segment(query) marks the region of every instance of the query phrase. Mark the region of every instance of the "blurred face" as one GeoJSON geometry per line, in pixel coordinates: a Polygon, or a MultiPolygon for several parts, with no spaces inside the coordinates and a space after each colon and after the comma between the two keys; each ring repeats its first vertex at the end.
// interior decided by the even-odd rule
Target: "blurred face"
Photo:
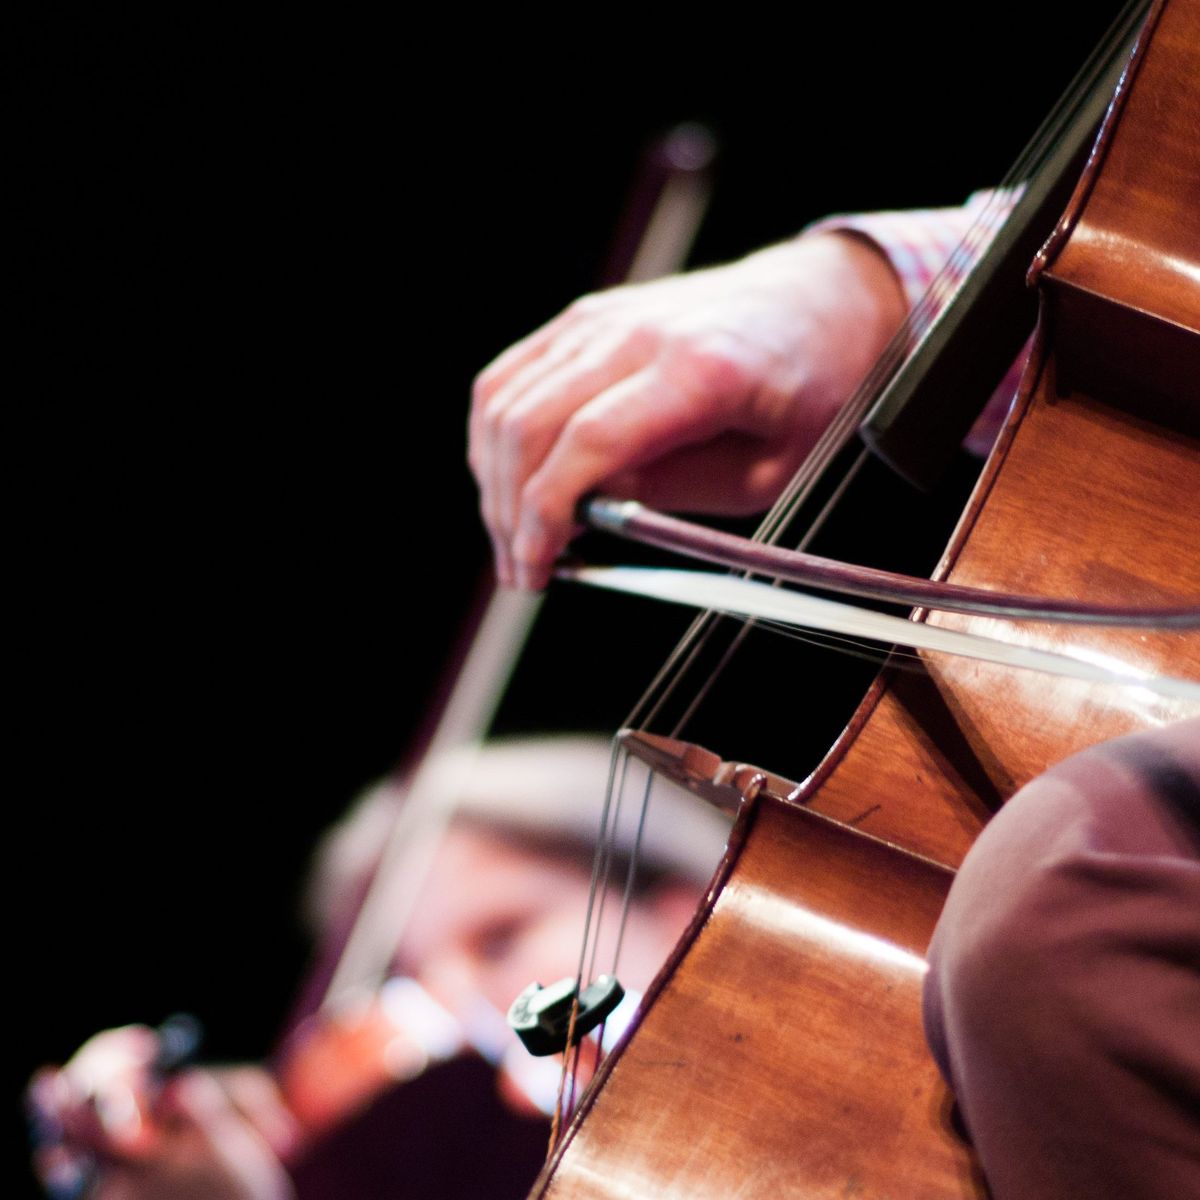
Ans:
{"type": "MultiPolygon", "coordinates": [[[[559,857],[548,857],[473,826],[453,826],[443,841],[421,901],[402,943],[398,967],[418,981],[435,999],[473,1031],[485,1024],[484,1038],[501,1052],[517,1043],[501,1022],[513,1000],[531,981],[548,984],[577,973],[588,902],[591,870],[559,857]]],[[[702,889],[680,882],[633,903],[624,935],[618,975],[627,990],[643,991],[675,943],[691,915],[702,889]]],[[[597,959],[597,972],[610,971],[620,909],[619,888],[607,896],[604,925],[609,929],[597,959]]]]}
{"type": "Polygon", "coordinates": [[[481,996],[503,1013],[518,993],[535,978],[545,983],[576,972],[590,880],[584,870],[563,860],[542,857],[469,826],[454,826],[444,838],[426,888],[403,941],[400,964],[453,1013],[481,996]]]}

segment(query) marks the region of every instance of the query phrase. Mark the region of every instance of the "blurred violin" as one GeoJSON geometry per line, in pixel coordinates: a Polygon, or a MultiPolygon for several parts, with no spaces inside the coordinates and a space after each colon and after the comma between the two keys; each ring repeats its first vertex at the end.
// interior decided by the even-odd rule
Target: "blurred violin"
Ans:
{"type": "MultiPolygon", "coordinates": [[[[391,979],[393,960],[471,768],[471,748],[481,745],[540,608],[541,596],[492,589],[451,662],[445,700],[407,775],[403,796],[351,921],[323,946],[275,1057],[275,1070],[288,1105],[310,1133],[323,1133],[365,1106],[383,1089],[415,1077],[430,1065],[470,1049],[495,1062],[500,1050],[492,1029],[468,1029],[444,1011],[411,979],[391,979]]],[[[646,150],[601,274],[603,285],[647,280],[682,269],[707,208],[716,146],[712,135],[699,124],[680,124],[646,150]]]]}

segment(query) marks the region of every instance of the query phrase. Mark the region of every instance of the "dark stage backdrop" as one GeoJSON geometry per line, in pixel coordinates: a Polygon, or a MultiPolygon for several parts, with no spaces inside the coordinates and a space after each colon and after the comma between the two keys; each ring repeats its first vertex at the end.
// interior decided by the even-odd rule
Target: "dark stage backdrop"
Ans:
{"type": "MultiPolygon", "coordinates": [[[[11,875],[25,876],[10,925],[19,942],[17,1055],[7,1111],[12,1144],[22,1157],[18,1090],[37,1062],[62,1059],[93,1029],[188,1008],[205,1020],[212,1057],[260,1057],[270,1049],[308,953],[296,913],[300,880],[313,839],[359,790],[405,755],[481,577],[486,557],[462,450],[468,386],[476,370],[595,281],[644,144],[677,120],[705,121],[720,141],[715,198],[693,262],[731,259],[831,211],[955,202],[999,177],[1101,28],[1112,4],[1080,6],[1016,0],[999,8],[794,8],[785,19],[743,7],[673,31],[609,9],[571,13],[584,27],[569,34],[529,15],[483,25],[422,15],[408,26],[334,15],[317,24],[42,22],[18,46],[13,225],[25,370],[11,382],[15,619],[9,623],[14,686],[11,875]]],[[[616,726],[687,619],[680,614],[562,603],[559,627],[589,629],[574,662],[535,657],[535,684],[506,727],[616,726]]]]}

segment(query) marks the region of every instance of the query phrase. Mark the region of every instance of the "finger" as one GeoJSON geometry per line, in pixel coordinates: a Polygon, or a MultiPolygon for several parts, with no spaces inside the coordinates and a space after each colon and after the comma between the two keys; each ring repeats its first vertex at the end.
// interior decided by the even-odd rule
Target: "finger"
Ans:
{"type": "Polygon", "coordinates": [[[528,353],[519,366],[506,373],[504,379],[493,386],[482,386],[483,374],[476,381],[473,392],[468,434],[472,457],[477,448],[484,447],[489,424],[494,424],[507,405],[522,394],[527,387],[574,355],[587,341],[587,333],[565,325],[556,337],[543,340],[539,353],[528,353]]]}
{"type": "Polygon", "coordinates": [[[518,584],[525,587],[539,587],[545,584],[554,561],[572,535],[576,503],[599,483],[628,469],[642,466],[686,445],[707,440],[719,433],[730,418],[714,399],[682,390],[654,368],[646,368],[612,386],[579,409],[569,420],[540,467],[531,475],[521,493],[518,522],[513,548],[518,584]]]}
{"type": "Polygon", "coordinates": [[[43,1067],[32,1076],[26,1088],[25,1099],[26,1108],[34,1128],[35,1136],[43,1135],[49,1138],[57,1135],[61,1128],[62,1114],[73,1102],[71,1089],[63,1071],[52,1067],[43,1067]]]}
{"type": "Polygon", "coordinates": [[[481,515],[492,539],[497,565],[497,576],[503,584],[512,582],[507,540],[511,534],[511,521],[505,521],[497,506],[498,495],[495,483],[497,461],[504,451],[499,443],[505,426],[506,413],[546,376],[562,369],[586,342],[581,338],[568,336],[550,345],[545,354],[529,362],[512,376],[507,385],[494,394],[486,403],[473,405],[468,434],[468,460],[479,484],[481,515]]]}
{"type": "Polygon", "coordinates": [[[495,465],[499,451],[493,431],[502,426],[503,415],[507,408],[548,373],[560,368],[583,344],[582,339],[566,336],[547,345],[545,353],[528,361],[511,375],[506,385],[484,400],[477,389],[468,424],[468,461],[480,487],[480,512],[491,539],[498,583],[511,586],[513,573],[509,543],[512,528],[502,520],[497,505],[497,493],[494,485],[495,465]]]}
{"type": "Polygon", "coordinates": [[[481,428],[482,448],[475,463],[481,487],[481,511],[496,550],[502,582],[514,583],[511,547],[521,489],[575,410],[644,364],[654,348],[647,340],[624,331],[605,337],[581,337],[555,356],[558,361],[533,364],[530,371],[519,373],[494,403],[481,428]]]}
{"type": "Polygon", "coordinates": [[[497,527],[510,537],[515,531],[520,493],[529,477],[540,466],[569,419],[590,400],[644,368],[653,348],[622,333],[614,337],[594,339],[557,368],[525,386],[500,416],[492,432],[492,457],[490,483],[493,493],[497,527]]]}
{"type": "Polygon", "coordinates": [[[159,1039],[153,1030],[143,1025],[129,1025],[104,1031],[87,1040],[63,1068],[73,1087],[83,1091],[99,1090],[111,1078],[140,1074],[152,1063],[159,1050],[159,1039]]]}
{"type": "Polygon", "coordinates": [[[560,336],[563,330],[579,313],[580,304],[573,304],[525,337],[514,343],[501,353],[478,374],[476,382],[477,389],[486,397],[505,385],[515,372],[523,367],[532,359],[541,355],[547,345],[560,336]]]}
{"type": "Polygon", "coordinates": [[[488,529],[488,534],[491,544],[496,582],[499,587],[511,587],[515,585],[515,570],[507,540],[488,529]]]}
{"type": "Polygon", "coordinates": [[[546,324],[506,350],[477,376],[473,384],[468,431],[472,459],[482,431],[482,422],[490,410],[497,395],[510,387],[518,376],[543,359],[553,363],[564,353],[572,352],[587,337],[573,337],[572,332],[579,324],[580,301],[546,324]]]}
{"type": "Polygon", "coordinates": [[[67,1088],[59,1092],[61,1103],[60,1114],[65,1135],[72,1141],[109,1156],[119,1156],[137,1152],[147,1137],[146,1114],[151,1101],[151,1066],[158,1054],[159,1040],[153,1030],[140,1024],[102,1031],[87,1041],[59,1073],[67,1088]]]}

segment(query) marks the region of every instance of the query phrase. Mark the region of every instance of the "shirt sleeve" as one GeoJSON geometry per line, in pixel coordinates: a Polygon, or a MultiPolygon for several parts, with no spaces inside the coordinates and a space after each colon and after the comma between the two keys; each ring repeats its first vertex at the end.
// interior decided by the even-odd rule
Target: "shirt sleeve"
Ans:
{"type": "MultiPolygon", "coordinates": [[[[983,191],[972,195],[964,205],[958,207],[829,216],[805,228],[804,233],[848,232],[869,240],[888,258],[902,286],[911,311],[930,295],[938,306],[950,296],[977,255],[977,251],[1000,224],[999,217],[1007,214],[1016,198],[994,191],[983,191]],[[997,218],[980,225],[980,213],[991,207],[997,218]],[[954,259],[962,259],[962,269],[953,269],[954,259]]],[[[972,453],[987,454],[1014,399],[1029,350],[1028,342],[996,389],[963,443],[972,453]]]]}
{"type": "Polygon", "coordinates": [[[807,227],[805,233],[830,232],[852,232],[874,243],[889,260],[900,281],[911,309],[920,302],[967,233],[975,217],[975,207],[968,205],[962,207],[830,216],[807,227]]]}

